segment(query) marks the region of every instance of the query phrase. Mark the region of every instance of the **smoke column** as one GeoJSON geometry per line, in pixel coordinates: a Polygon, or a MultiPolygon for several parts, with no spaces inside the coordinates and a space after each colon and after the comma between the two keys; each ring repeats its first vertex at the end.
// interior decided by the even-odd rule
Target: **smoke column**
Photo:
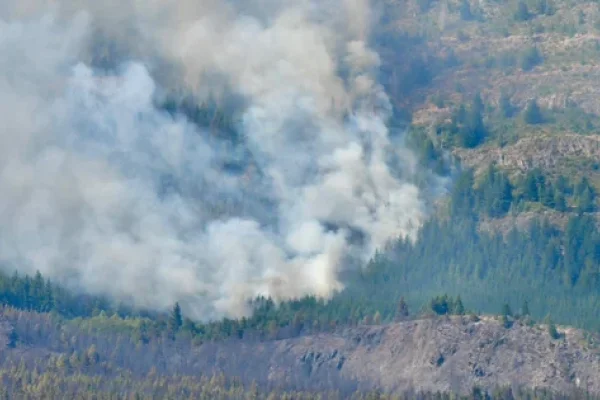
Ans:
{"type": "Polygon", "coordinates": [[[55,1],[5,0],[0,7],[0,228],[0,258],[3,268],[30,273],[37,271],[69,287],[130,302],[137,306],[164,309],[179,300],[188,315],[200,319],[247,314],[246,299],[265,294],[280,299],[312,294],[327,296],[342,286],[337,278],[340,270],[356,260],[363,262],[391,238],[415,236],[425,212],[418,188],[409,182],[417,164],[409,151],[390,142],[386,121],[390,114],[389,100],[374,78],[380,59],[368,46],[369,29],[374,15],[367,1],[335,0],[316,1],[258,0],[235,1],[187,0],[55,1]],[[160,106],[165,97],[186,94],[199,104],[211,97],[223,102],[237,98],[232,110],[243,138],[234,144],[193,123],[181,113],[170,113],[160,106]],[[244,171],[235,173],[224,166],[235,158],[244,171]],[[108,63],[100,63],[108,42],[113,49],[108,63]]]}

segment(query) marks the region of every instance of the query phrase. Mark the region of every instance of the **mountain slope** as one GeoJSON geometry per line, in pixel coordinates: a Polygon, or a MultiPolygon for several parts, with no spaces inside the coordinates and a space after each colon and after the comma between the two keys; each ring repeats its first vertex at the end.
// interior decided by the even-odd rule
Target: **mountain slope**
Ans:
{"type": "Polygon", "coordinates": [[[498,386],[546,387],[559,392],[567,392],[576,387],[582,387],[596,393],[600,392],[600,354],[586,346],[583,332],[571,329],[565,330],[563,340],[553,340],[542,326],[530,327],[517,323],[510,329],[503,327],[497,320],[486,318],[478,322],[471,321],[466,317],[455,317],[451,319],[430,319],[380,326],[352,328],[335,335],[320,335],[282,341],[272,344],[274,349],[264,348],[264,352],[271,355],[269,364],[272,371],[268,378],[278,382],[304,367],[310,380],[320,384],[338,370],[341,377],[359,382],[359,388],[379,387],[397,393],[410,389],[426,391],[447,391],[467,393],[475,386],[491,389],[498,386]],[[279,360],[285,359],[292,354],[295,360],[294,364],[282,365],[279,360]]]}
{"type": "MultiPolygon", "coordinates": [[[[235,377],[247,385],[254,381],[264,389],[280,388],[287,390],[335,390],[339,393],[353,393],[356,389],[367,391],[376,389],[398,394],[413,390],[427,392],[459,392],[467,394],[476,386],[490,391],[497,387],[531,388],[545,388],[555,392],[570,393],[578,388],[600,395],[600,353],[596,347],[600,342],[599,338],[579,330],[570,328],[558,329],[559,337],[552,339],[546,326],[528,324],[518,320],[505,323],[494,317],[470,317],[464,316],[429,318],[384,325],[366,325],[339,329],[334,333],[321,333],[280,340],[263,340],[235,339],[194,345],[184,336],[174,340],[164,337],[145,342],[117,329],[96,331],[69,323],[62,324],[45,314],[3,311],[2,347],[0,351],[0,373],[13,385],[11,378],[17,370],[38,371],[30,380],[41,379],[46,375],[72,379],[88,375],[99,393],[108,387],[118,391],[148,388],[148,382],[173,380],[172,389],[187,390],[201,382],[200,377],[220,375],[235,377]]],[[[106,323],[118,324],[118,320],[107,318],[106,323]]],[[[123,319],[122,326],[130,323],[123,319]]]]}

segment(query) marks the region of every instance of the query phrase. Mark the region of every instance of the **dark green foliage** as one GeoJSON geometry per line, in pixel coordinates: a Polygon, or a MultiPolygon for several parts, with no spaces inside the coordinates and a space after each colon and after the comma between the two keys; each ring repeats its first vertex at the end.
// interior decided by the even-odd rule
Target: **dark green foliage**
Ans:
{"type": "Polygon", "coordinates": [[[483,177],[477,188],[477,195],[481,211],[493,217],[498,217],[507,213],[512,203],[513,199],[512,192],[513,188],[508,177],[503,171],[499,170],[492,164],[483,177]]]}
{"type": "Polygon", "coordinates": [[[559,212],[563,212],[567,211],[567,204],[565,198],[565,196],[563,192],[559,190],[556,190],[554,194],[553,203],[554,208],[559,212]]]}
{"type": "MultiPolygon", "coordinates": [[[[600,237],[593,218],[583,215],[572,217],[563,233],[548,223],[534,220],[529,228],[522,232],[514,230],[503,235],[479,232],[477,220],[464,218],[441,221],[431,221],[425,224],[420,233],[417,242],[398,241],[388,254],[372,263],[361,281],[351,284],[352,292],[362,297],[385,314],[385,301],[400,290],[407,300],[418,303],[426,302],[425,295],[443,292],[459,295],[484,312],[496,313],[504,303],[530,301],[531,315],[538,319],[551,310],[561,322],[594,329],[600,328],[598,321],[593,317],[597,298],[598,277],[600,270],[600,237]]],[[[441,297],[434,300],[430,305],[431,310],[439,314],[451,312],[449,298],[441,297]]],[[[464,197],[454,194],[452,198],[458,198],[463,201],[464,197]]]]}
{"type": "Polygon", "coordinates": [[[594,188],[586,177],[583,177],[580,181],[575,188],[575,194],[577,201],[577,210],[580,212],[590,212],[595,211],[596,207],[595,203],[596,193],[594,188]]]}
{"type": "Polygon", "coordinates": [[[522,0],[518,0],[517,7],[514,14],[514,19],[517,21],[521,22],[529,20],[531,17],[527,4],[522,0]]]}
{"type": "Polygon", "coordinates": [[[0,304],[12,306],[20,309],[44,312],[54,311],[68,318],[95,316],[103,310],[112,314],[117,313],[122,316],[129,315],[149,315],[150,313],[135,311],[123,305],[115,304],[100,296],[76,295],[58,286],[52,284],[49,280],[45,280],[38,271],[33,278],[27,275],[21,276],[16,272],[10,277],[0,271],[0,304]]]}
{"type": "Polygon", "coordinates": [[[512,323],[510,318],[512,317],[512,311],[508,303],[505,303],[502,308],[501,315],[500,313],[501,319],[501,323],[504,327],[508,329],[512,326],[512,323]]]}
{"type": "Polygon", "coordinates": [[[469,109],[462,105],[457,109],[453,116],[451,124],[449,128],[450,132],[454,135],[457,145],[468,148],[473,148],[483,143],[488,133],[483,120],[484,105],[479,94],[474,97],[472,105],[469,109]]]}
{"type": "Polygon", "coordinates": [[[472,170],[466,170],[459,175],[456,180],[450,196],[451,211],[452,215],[465,217],[472,216],[476,200],[473,188],[474,186],[474,175],[472,170]]]}
{"type": "Polygon", "coordinates": [[[429,308],[436,314],[439,315],[443,315],[450,314],[452,310],[452,302],[450,298],[446,295],[442,296],[438,296],[431,300],[429,308]]]}
{"type": "Polygon", "coordinates": [[[397,312],[396,310],[395,319],[397,321],[401,321],[407,319],[410,315],[408,306],[405,301],[404,297],[401,297],[399,302],[398,303],[397,312]]]}
{"type": "Polygon", "coordinates": [[[541,196],[547,192],[546,181],[544,176],[538,168],[532,169],[527,172],[524,178],[521,182],[520,187],[521,195],[520,199],[525,201],[536,202],[540,201],[542,197],[548,197],[546,196],[541,196]]]}
{"type": "Polygon", "coordinates": [[[544,123],[544,117],[542,112],[535,99],[531,99],[528,103],[526,107],[523,112],[523,121],[528,124],[532,125],[544,123]]]}
{"type": "Polygon", "coordinates": [[[537,47],[531,46],[526,49],[522,54],[520,63],[521,69],[525,71],[529,71],[543,62],[543,58],[537,47]]]}
{"type": "Polygon", "coordinates": [[[454,306],[454,313],[457,315],[464,315],[465,313],[465,309],[461,299],[460,296],[457,296],[454,306]]]}
{"type": "Polygon", "coordinates": [[[461,296],[457,296],[456,300],[453,299],[446,294],[441,296],[437,296],[430,300],[428,308],[434,313],[438,315],[464,315],[465,311],[464,306],[460,297],[461,296]]]}
{"type": "Polygon", "coordinates": [[[545,322],[547,326],[547,330],[550,337],[555,340],[560,338],[561,336],[558,331],[555,324],[554,323],[550,317],[551,316],[548,316],[545,321],[545,322]]]}
{"type": "Polygon", "coordinates": [[[501,116],[505,118],[511,118],[514,116],[515,110],[514,106],[512,105],[510,97],[506,92],[502,92],[499,99],[499,105],[498,105],[501,116]]]}
{"type": "Polygon", "coordinates": [[[574,202],[579,205],[578,210],[583,211],[593,211],[595,207],[596,196],[594,188],[585,179],[576,190],[567,182],[565,176],[559,176],[554,183],[543,174],[540,169],[536,168],[528,171],[525,175],[519,182],[516,188],[517,195],[516,199],[519,203],[524,202],[538,202],[547,207],[563,212],[568,210],[566,196],[571,196],[574,202]]]}
{"type": "Polygon", "coordinates": [[[176,302],[170,315],[168,321],[168,331],[172,334],[177,333],[181,328],[183,324],[183,319],[180,305],[176,302]]]}
{"type": "Polygon", "coordinates": [[[542,15],[546,15],[549,16],[554,15],[555,11],[555,9],[554,5],[549,2],[547,1],[549,0],[538,0],[537,5],[537,10],[538,14],[542,15]]]}

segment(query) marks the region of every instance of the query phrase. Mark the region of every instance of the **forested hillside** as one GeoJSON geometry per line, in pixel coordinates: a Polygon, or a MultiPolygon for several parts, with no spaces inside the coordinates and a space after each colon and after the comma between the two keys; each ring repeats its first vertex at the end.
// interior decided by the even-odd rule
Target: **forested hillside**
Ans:
{"type": "MultiPolygon", "coordinates": [[[[441,317],[412,320],[404,313],[398,314],[399,323],[382,326],[376,317],[355,327],[348,323],[343,326],[319,328],[293,327],[297,330],[271,328],[264,332],[247,327],[226,338],[231,325],[224,322],[212,328],[222,336],[210,338],[198,330],[206,328],[183,323],[176,307],[165,325],[151,319],[100,315],[92,318],[68,320],[53,314],[43,314],[6,307],[0,310],[0,378],[3,384],[0,393],[7,398],[98,398],[102,399],[255,398],[358,399],[455,398],[459,392],[464,399],[564,398],[568,395],[594,399],[600,389],[600,380],[595,372],[600,364],[600,337],[576,330],[557,326],[549,320],[544,326],[536,324],[526,315],[513,315],[508,306],[499,318],[468,316],[441,317]],[[537,389],[528,389],[534,381],[537,389]]],[[[442,296],[432,300],[427,306],[432,314],[463,314],[461,301],[442,296]]]]}
{"type": "MultiPolygon", "coordinates": [[[[197,89],[195,67],[204,65],[181,35],[161,46],[153,35],[146,43],[118,43],[129,31],[94,33],[94,48],[82,52],[91,69],[69,76],[68,96],[41,115],[42,99],[53,98],[64,75],[43,89],[30,108],[11,112],[12,98],[0,103],[7,117],[39,114],[41,131],[73,125],[80,136],[39,136],[11,162],[13,150],[2,151],[0,182],[0,264],[0,395],[9,399],[184,399],[524,399],[594,398],[600,394],[600,230],[600,90],[600,2],[580,0],[374,0],[373,13],[381,17],[366,41],[377,57],[350,41],[336,47],[353,49],[343,59],[368,63],[364,74],[310,47],[296,53],[268,53],[274,48],[318,42],[318,28],[302,31],[293,15],[252,45],[244,40],[257,37],[270,18],[236,21],[228,36],[202,53],[223,55],[211,61],[232,76],[217,90],[220,74],[209,75],[207,88],[197,89]],[[151,68],[140,76],[119,72],[113,80],[106,78],[137,53],[151,68]],[[381,82],[386,100],[378,103],[355,94],[376,86],[381,82]],[[386,213],[391,198],[412,200],[396,205],[401,212],[386,213]],[[140,101],[133,105],[123,101],[101,107],[103,97],[140,101]],[[336,97],[341,86],[353,95],[343,101],[336,97]],[[328,137],[326,133],[340,128],[353,134],[328,137]],[[353,102],[368,105],[349,117],[353,102]],[[78,156],[53,153],[61,145],[78,156]],[[112,180],[121,166],[128,180],[112,180]],[[87,154],[94,155],[84,163],[67,164],[87,154]],[[332,239],[346,229],[343,245],[332,239]],[[393,224],[392,238],[379,233],[393,224]],[[66,122],[55,122],[71,111],[75,115],[66,122]],[[326,72],[337,68],[332,85],[326,72]],[[329,105],[339,119],[328,120],[329,105]],[[385,116],[370,120],[382,107],[385,116]],[[98,168],[104,156],[110,168],[98,168]],[[362,259],[378,243],[374,256],[362,259]],[[252,138],[247,125],[261,133],[252,138]],[[355,148],[344,147],[352,138],[355,148]]],[[[0,5],[0,39],[26,36],[21,25],[3,31],[5,12],[0,5]]],[[[11,88],[20,67],[5,74],[0,64],[0,88],[11,88]]],[[[23,83],[26,100],[45,76],[23,83]]],[[[70,40],[51,40],[55,52],[67,51],[70,40]]],[[[23,138],[16,123],[2,137],[23,138]]],[[[206,39],[216,26],[192,31],[206,39]]],[[[173,13],[180,18],[199,7],[195,5],[173,13]]],[[[358,19],[342,25],[360,32],[358,19]]],[[[45,60],[41,48],[30,51],[45,60]]]]}

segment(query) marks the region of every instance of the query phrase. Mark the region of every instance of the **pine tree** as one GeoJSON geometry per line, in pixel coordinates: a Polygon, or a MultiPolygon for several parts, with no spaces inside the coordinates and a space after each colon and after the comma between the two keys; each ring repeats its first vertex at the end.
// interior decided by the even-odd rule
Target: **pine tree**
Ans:
{"type": "Polygon", "coordinates": [[[522,0],[520,0],[517,4],[517,8],[514,15],[515,20],[520,21],[525,21],[529,19],[530,17],[530,13],[526,3],[522,0]]]}
{"type": "Polygon", "coordinates": [[[578,212],[592,212],[595,208],[594,195],[591,189],[589,187],[584,189],[579,198],[578,207],[578,212]]]}
{"type": "Polygon", "coordinates": [[[183,319],[180,306],[178,302],[176,302],[171,313],[170,317],[168,321],[168,329],[171,334],[173,334],[179,331],[183,324],[183,319]]]}
{"type": "Polygon", "coordinates": [[[509,317],[512,316],[512,311],[509,305],[510,304],[505,303],[502,308],[501,321],[502,325],[506,328],[510,328],[511,324],[509,317]]]}
{"type": "Polygon", "coordinates": [[[454,313],[457,315],[464,315],[465,311],[465,309],[460,296],[457,296],[454,307],[454,313]]]}
{"type": "Polygon", "coordinates": [[[532,99],[527,105],[525,109],[523,114],[523,118],[524,122],[531,125],[544,123],[543,115],[541,110],[537,103],[536,99],[532,99]]]}
{"type": "Polygon", "coordinates": [[[484,105],[480,95],[478,93],[474,98],[472,105],[469,112],[466,116],[466,120],[462,130],[461,138],[463,147],[471,148],[475,147],[482,143],[487,135],[487,131],[483,121],[484,105]]]}
{"type": "Polygon", "coordinates": [[[395,320],[397,321],[401,321],[405,319],[409,316],[409,311],[408,306],[405,301],[403,296],[400,300],[396,311],[395,320]]]}
{"type": "Polygon", "coordinates": [[[549,334],[552,339],[559,339],[560,335],[555,325],[550,316],[547,316],[546,320],[547,328],[549,334]]]}
{"type": "Polygon", "coordinates": [[[554,196],[554,207],[557,211],[561,212],[565,212],[567,210],[567,206],[564,194],[561,190],[556,190],[554,196]]]}

